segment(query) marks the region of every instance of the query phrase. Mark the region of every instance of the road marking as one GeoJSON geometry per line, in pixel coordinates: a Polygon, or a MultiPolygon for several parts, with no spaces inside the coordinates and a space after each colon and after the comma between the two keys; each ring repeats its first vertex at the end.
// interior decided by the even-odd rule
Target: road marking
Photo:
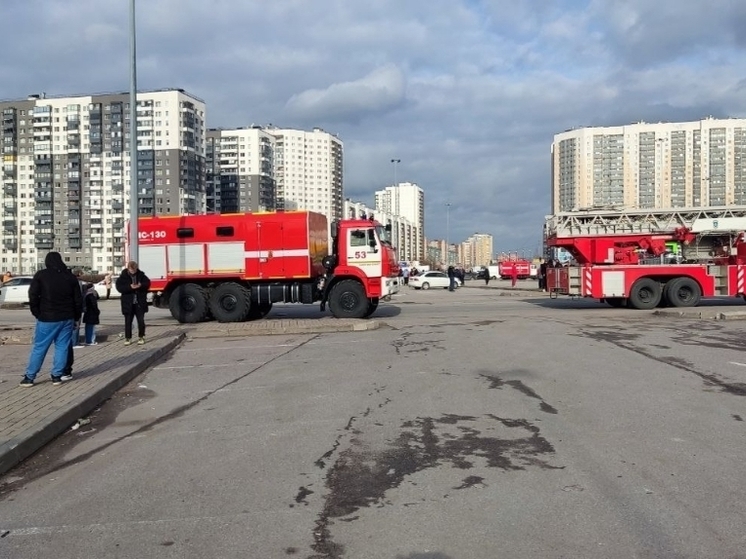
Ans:
{"type": "Polygon", "coordinates": [[[746,363],[734,362],[730,362],[730,364],[743,367],[746,367],[746,363]]]}
{"type": "MultiPolygon", "coordinates": [[[[238,349],[265,349],[289,347],[296,347],[300,342],[296,343],[290,344],[264,345],[237,345],[220,347],[192,348],[188,348],[180,349],[179,352],[193,352],[216,351],[222,351],[238,349]]],[[[367,341],[372,343],[372,340],[348,340],[344,341],[330,341],[309,343],[305,345],[316,346],[324,346],[341,344],[345,345],[353,343],[360,343],[363,341],[367,341]]]]}

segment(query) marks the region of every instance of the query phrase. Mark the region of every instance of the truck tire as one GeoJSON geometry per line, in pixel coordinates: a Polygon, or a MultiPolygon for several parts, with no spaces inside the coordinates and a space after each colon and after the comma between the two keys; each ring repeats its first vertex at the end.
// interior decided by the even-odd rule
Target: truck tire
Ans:
{"type": "Polygon", "coordinates": [[[169,298],[169,309],[173,317],[180,323],[196,323],[204,321],[208,314],[207,298],[204,290],[201,286],[192,283],[188,283],[177,286],[171,294],[169,298]]]}
{"type": "Polygon", "coordinates": [[[679,277],[667,282],[664,295],[668,302],[674,307],[694,307],[699,304],[702,294],[701,289],[697,282],[688,277],[679,277]]]}
{"type": "Polygon", "coordinates": [[[625,298],[617,297],[613,297],[611,298],[606,298],[605,301],[608,304],[612,307],[616,308],[620,308],[624,306],[626,302],[625,298]]]}
{"type": "Polygon", "coordinates": [[[357,280],[343,280],[333,286],[329,298],[329,306],[332,313],[336,318],[363,318],[368,309],[368,305],[369,301],[362,285],[357,280]]]}
{"type": "Polygon", "coordinates": [[[378,298],[368,299],[368,307],[365,316],[366,318],[370,316],[377,310],[379,304],[379,300],[378,298]]]}
{"type": "Polygon", "coordinates": [[[628,305],[634,309],[643,310],[650,310],[657,307],[662,297],[662,289],[660,283],[650,278],[639,278],[632,286],[628,300],[628,305]]]}
{"type": "Polygon", "coordinates": [[[209,299],[209,309],[213,317],[219,322],[223,323],[244,321],[249,314],[251,306],[250,293],[249,289],[240,284],[233,282],[226,282],[218,285],[213,290],[209,299]]]}
{"type": "Polygon", "coordinates": [[[248,314],[247,319],[251,321],[260,319],[265,317],[270,312],[272,308],[272,302],[264,303],[252,304],[251,308],[248,314]]]}

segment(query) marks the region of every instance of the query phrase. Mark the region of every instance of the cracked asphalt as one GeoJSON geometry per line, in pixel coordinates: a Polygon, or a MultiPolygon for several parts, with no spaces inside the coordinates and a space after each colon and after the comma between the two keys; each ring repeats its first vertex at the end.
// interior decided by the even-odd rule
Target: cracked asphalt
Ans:
{"type": "MultiPolygon", "coordinates": [[[[438,559],[566,557],[579,558],[746,558],[746,487],[743,466],[746,455],[746,344],[742,322],[714,322],[671,319],[590,302],[501,296],[489,290],[466,288],[453,293],[408,291],[375,314],[386,325],[371,332],[243,338],[199,339],[185,343],[174,355],[137,379],[90,416],[91,423],[66,434],[0,480],[0,557],[57,559],[98,556],[203,558],[438,559]]],[[[313,309],[279,309],[286,316],[307,316],[313,309]]]]}

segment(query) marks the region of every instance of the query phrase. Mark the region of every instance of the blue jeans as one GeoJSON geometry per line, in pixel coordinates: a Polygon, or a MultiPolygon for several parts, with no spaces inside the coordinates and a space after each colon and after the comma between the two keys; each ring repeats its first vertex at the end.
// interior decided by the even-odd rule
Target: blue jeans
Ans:
{"type": "Polygon", "coordinates": [[[50,346],[54,343],[55,347],[51,376],[58,377],[63,375],[67,361],[68,353],[71,349],[71,341],[74,330],[74,321],[72,319],[58,322],[45,322],[37,321],[33,337],[33,342],[28,365],[25,375],[29,380],[34,380],[41,368],[50,346]]]}
{"type": "Polygon", "coordinates": [[[455,277],[450,277],[449,280],[449,289],[450,291],[454,291],[455,287],[455,277]]]}
{"type": "Polygon", "coordinates": [[[96,324],[85,324],[85,343],[89,345],[95,342],[96,338],[95,332],[96,324]]]}

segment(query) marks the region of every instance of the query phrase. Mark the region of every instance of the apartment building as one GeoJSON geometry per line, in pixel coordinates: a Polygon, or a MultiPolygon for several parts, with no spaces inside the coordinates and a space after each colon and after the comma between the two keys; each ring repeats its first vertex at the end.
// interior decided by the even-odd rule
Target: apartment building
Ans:
{"type": "Polygon", "coordinates": [[[610,207],[632,209],[659,209],[737,205],[746,205],[746,119],[709,119],[679,123],[639,123],[626,126],[582,128],[555,135],[551,149],[552,163],[552,213],[595,207],[610,207]]]}
{"type": "Polygon", "coordinates": [[[253,126],[246,128],[208,130],[206,140],[206,204],[208,213],[230,213],[250,211],[271,211],[276,209],[276,188],[274,174],[275,137],[261,127],[253,126]]]}
{"type": "Polygon", "coordinates": [[[424,235],[425,217],[424,190],[416,184],[406,182],[386,187],[382,190],[376,191],[375,196],[376,211],[401,216],[418,226],[417,252],[415,260],[425,259],[425,240],[424,235]]]}
{"type": "Polygon", "coordinates": [[[493,239],[492,235],[475,233],[460,244],[459,261],[465,268],[471,268],[485,266],[491,264],[493,253],[493,239]]]}
{"type": "MultiPolygon", "coordinates": [[[[44,95],[34,95],[25,100],[0,102],[2,122],[2,223],[0,251],[0,267],[21,274],[32,274],[42,265],[47,252],[56,249],[70,266],[96,271],[117,270],[125,263],[125,221],[129,218],[130,178],[130,134],[129,93],[48,98],[44,95]]],[[[174,215],[205,212],[205,103],[182,90],[170,89],[137,93],[137,190],[140,215],[174,215]]]]}
{"type": "Polygon", "coordinates": [[[277,209],[292,210],[303,209],[325,214],[330,221],[343,217],[343,143],[335,136],[319,128],[308,131],[271,127],[265,128],[274,138],[274,176],[276,187],[277,209]]]}
{"type": "Polygon", "coordinates": [[[346,199],[344,203],[344,217],[349,219],[368,218],[373,216],[375,220],[384,225],[391,225],[391,242],[393,247],[397,249],[398,260],[407,261],[417,260],[417,242],[421,235],[417,225],[404,217],[385,212],[380,212],[369,207],[361,202],[356,202],[346,199]]]}

